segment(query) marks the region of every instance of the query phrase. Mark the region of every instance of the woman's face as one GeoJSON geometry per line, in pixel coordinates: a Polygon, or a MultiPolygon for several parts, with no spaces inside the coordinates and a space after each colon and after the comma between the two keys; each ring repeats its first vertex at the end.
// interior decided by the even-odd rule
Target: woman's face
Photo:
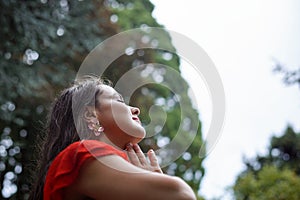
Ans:
{"type": "Polygon", "coordinates": [[[142,126],[138,116],[140,114],[140,110],[138,108],[129,106],[125,104],[123,99],[121,95],[115,91],[111,86],[101,85],[100,88],[101,94],[97,98],[100,107],[96,108],[97,117],[100,123],[104,129],[105,134],[108,139],[116,145],[121,147],[129,143],[137,143],[142,140],[145,136],[145,130],[142,126]]]}

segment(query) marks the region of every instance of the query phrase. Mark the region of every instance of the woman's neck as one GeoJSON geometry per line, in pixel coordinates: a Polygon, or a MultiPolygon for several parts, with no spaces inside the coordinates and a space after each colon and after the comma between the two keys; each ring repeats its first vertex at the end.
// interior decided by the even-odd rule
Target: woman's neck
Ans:
{"type": "Polygon", "coordinates": [[[101,134],[99,137],[99,141],[101,141],[105,143],[110,145],[119,150],[124,150],[124,149],[114,143],[107,137],[105,133],[101,134]]]}

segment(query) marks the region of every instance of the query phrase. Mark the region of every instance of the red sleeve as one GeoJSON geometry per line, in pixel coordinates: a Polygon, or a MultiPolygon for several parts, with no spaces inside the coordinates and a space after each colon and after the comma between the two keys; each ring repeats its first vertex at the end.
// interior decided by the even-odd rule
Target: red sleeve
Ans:
{"type": "Polygon", "coordinates": [[[114,154],[120,156],[126,160],[128,160],[126,153],[116,149],[108,144],[94,140],[83,140],[85,141],[76,142],[70,145],[60,153],[58,155],[54,160],[50,166],[45,180],[44,191],[44,200],[62,200],[64,196],[63,195],[63,189],[72,184],[76,179],[82,166],[88,159],[93,158],[114,154]]]}

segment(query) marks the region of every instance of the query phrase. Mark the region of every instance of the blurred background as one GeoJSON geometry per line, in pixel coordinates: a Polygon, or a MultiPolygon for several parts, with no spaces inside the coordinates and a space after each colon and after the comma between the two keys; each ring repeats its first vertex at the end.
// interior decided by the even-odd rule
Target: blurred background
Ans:
{"type": "MultiPolygon", "coordinates": [[[[114,83],[125,73],[132,68],[144,64],[146,68],[141,72],[158,83],[139,88],[131,98],[129,103],[141,108],[141,118],[144,125],[150,122],[148,111],[153,104],[163,108],[167,117],[165,125],[154,127],[155,136],[142,141],[143,150],[150,148],[158,149],[169,143],[176,134],[180,123],[180,104],[179,99],[189,105],[187,125],[185,130],[187,133],[195,127],[199,127],[193,143],[179,159],[163,169],[165,173],[182,177],[193,189],[200,199],[300,199],[300,115],[300,58],[298,54],[300,47],[300,17],[298,12],[300,5],[296,0],[280,1],[251,1],[243,2],[231,0],[226,2],[189,0],[185,1],[157,0],[110,0],[78,1],[56,0],[22,1],[7,0],[0,2],[1,19],[0,42],[0,135],[0,180],[1,188],[0,199],[27,199],[31,185],[30,172],[35,165],[34,148],[36,139],[43,136],[48,111],[52,101],[62,88],[69,86],[73,81],[83,59],[100,42],[117,33],[134,28],[164,27],[188,36],[200,45],[214,61],[222,79],[225,88],[227,108],[226,123],[218,143],[203,160],[198,157],[199,149],[205,139],[211,116],[210,98],[205,87],[198,88],[203,81],[193,73],[192,67],[173,53],[148,49],[126,52],[112,63],[105,74],[114,83]],[[164,77],[163,71],[148,64],[156,62],[169,66],[181,73],[187,82],[183,84],[180,95],[158,85],[164,77]],[[198,107],[195,107],[188,93],[190,86],[195,91],[198,107]]],[[[161,42],[167,43],[176,50],[176,46],[166,30],[162,41],[156,38],[145,38],[144,42],[150,43],[154,48],[161,42]]]]}
{"type": "MultiPolygon", "coordinates": [[[[273,178],[265,174],[258,175],[263,168],[270,165],[279,170],[299,165],[300,98],[299,87],[299,73],[300,29],[299,2],[294,0],[282,1],[263,0],[243,1],[234,0],[222,1],[196,1],[192,0],[182,1],[164,0],[166,1],[152,0],[155,6],[153,16],[168,29],[179,32],[191,38],[204,49],[214,62],[221,76],[225,90],[227,109],[226,120],[222,134],[216,146],[208,154],[203,163],[205,170],[205,176],[201,182],[200,193],[207,199],[299,199],[299,194],[291,184],[282,177],[284,173],[275,173],[273,178]],[[283,188],[293,188],[289,191],[283,188]],[[286,141],[295,141],[290,143],[286,141]]],[[[205,139],[211,113],[209,99],[202,89],[196,91],[202,126],[203,138],[205,139]]],[[[186,77],[192,88],[197,88],[202,79],[195,75],[188,64],[181,62],[181,73],[186,77]]],[[[298,180],[299,172],[293,170],[292,176],[298,180]]]]}

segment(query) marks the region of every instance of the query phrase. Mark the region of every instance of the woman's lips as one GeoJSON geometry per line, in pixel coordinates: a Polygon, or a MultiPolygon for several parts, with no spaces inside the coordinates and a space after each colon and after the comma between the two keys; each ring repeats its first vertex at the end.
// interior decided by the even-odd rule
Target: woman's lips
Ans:
{"type": "Polygon", "coordinates": [[[141,124],[141,123],[138,117],[132,117],[132,119],[140,124],[141,124]]]}

